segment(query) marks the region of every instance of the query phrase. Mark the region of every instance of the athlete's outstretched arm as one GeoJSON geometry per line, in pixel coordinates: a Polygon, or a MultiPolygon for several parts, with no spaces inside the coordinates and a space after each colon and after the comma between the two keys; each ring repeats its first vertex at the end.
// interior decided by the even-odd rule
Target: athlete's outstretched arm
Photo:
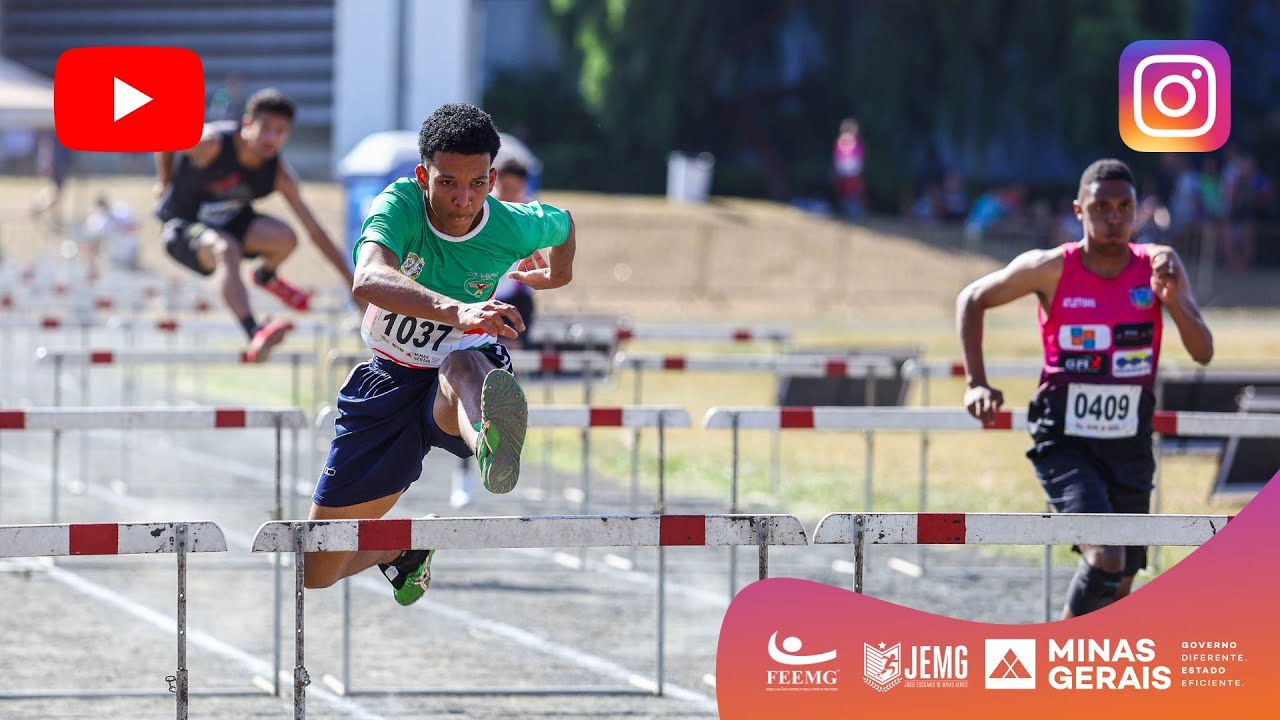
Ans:
{"type": "Polygon", "coordinates": [[[525,329],[521,316],[514,306],[492,299],[484,303],[464,304],[428,289],[399,271],[400,261],[395,252],[378,242],[366,241],[360,245],[358,258],[354,275],[353,296],[358,302],[369,303],[386,311],[447,324],[462,330],[480,329],[491,335],[514,338],[525,329]],[[514,329],[504,323],[503,318],[511,319],[514,329]]]}
{"type": "Polygon", "coordinates": [[[1152,290],[1168,312],[1178,329],[1183,345],[1198,364],[1205,365],[1211,360],[1214,352],[1212,334],[1203,319],[1189,283],[1185,281],[1184,266],[1176,251],[1166,246],[1151,246],[1152,279],[1151,284],[1152,290]]]}
{"type": "Polygon", "coordinates": [[[984,314],[986,310],[1006,304],[1033,293],[1044,299],[1052,298],[1060,272],[1061,254],[1053,251],[1034,250],[1020,255],[1004,268],[978,279],[963,290],[956,299],[957,327],[967,379],[967,389],[964,401],[970,413],[984,422],[990,421],[1003,402],[1002,392],[988,385],[982,347],[984,314]]]}
{"type": "Polygon", "coordinates": [[[571,214],[569,218],[570,223],[568,233],[564,242],[549,251],[549,267],[539,267],[536,262],[527,264],[522,262],[518,270],[508,273],[508,277],[516,280],[535,290],[554,289],[571,283],[573,272],[573,263],[576,252],[576,228],[571,214]]]}
{"type": "Polygon", "coordinates": [[[339,273],[345,279],[348,289],[353,286],[354,276],[345,259],[336,247],[328,235],[315,218],[309,207],[302,198],[295,171],[281,158],[278,168],[275,189],[279,191],[303,226],[312,242],[325,258],[339,273]]]}

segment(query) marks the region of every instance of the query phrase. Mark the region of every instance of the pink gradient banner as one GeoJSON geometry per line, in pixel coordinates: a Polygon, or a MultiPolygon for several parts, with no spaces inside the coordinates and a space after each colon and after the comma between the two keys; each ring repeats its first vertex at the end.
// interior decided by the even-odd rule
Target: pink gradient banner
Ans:
{"type": "MultiPolygon", "coordinates": [[[[947,719],[1017,717],[1026,712],[1036,720],[1089,717],[1228,718],[1278,717],[1275,705],[1280,693],[1280,625],[1275,618],[1280,589],[1280,526],[1280,473],[1220,533],[1175,566],[1111,607],[1068,621],[1028,625],[984,624],[931,615],[829,585],[794,579],[769,579],[749,585],[732,602],[721,628],[716,676],[720,714],[726,720],[791,717],[823,718],[859,715],[902,718],[943,717],[947,719]]],[[[1028,583],[1039,582],[1038,574],[1029,572],[1028,583]]]]}

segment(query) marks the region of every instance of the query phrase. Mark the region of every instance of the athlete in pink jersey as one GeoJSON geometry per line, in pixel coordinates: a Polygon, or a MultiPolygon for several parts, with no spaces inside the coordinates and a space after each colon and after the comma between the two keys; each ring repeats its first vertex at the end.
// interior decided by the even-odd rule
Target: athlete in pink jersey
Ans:
{"type": "MultiPolygon", "coordinates": [[[[957,298],[957,323],[969,383],[964,402],[970,413],[986,422],[1003,403],[1003,395],[987,383],[982,349],[983,313],[1033,293],[1039,298],[1039,320],[1045,360],[1040,383],[1027,413],[1034,446],[1027,453],[1050,502],[1060,512],[1148,513],[1155,466],[1152,448],[1153,389],[1162,335],[1162,308],[1170,315],[1190,356],[1203,365],[1213,356],[1212,336],[1202,318],[1176,251],[1166,246],[1129,244],[1136,211],[1135,183],[1131,170],[1121,161],[1106,158],[1090,165],[1082,175],[1074,210],[1086,229],[1082,241],[1022,254],[1006,267],[972,283],[957,298]]],[[[1082,559],[1069,588],[1063,619],[1089,613],[1127,595],[1137,572],[1146,566],[1146,547],[1078,546],[1082,559]]]]}

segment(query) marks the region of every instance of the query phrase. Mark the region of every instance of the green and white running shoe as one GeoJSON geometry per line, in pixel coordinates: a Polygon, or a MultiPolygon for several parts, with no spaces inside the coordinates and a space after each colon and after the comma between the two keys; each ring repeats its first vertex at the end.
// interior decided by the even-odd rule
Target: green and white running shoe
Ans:
{"type": "Polygon", "coordinates": [[[481,391],[481,421],[475,426],[479,433],[476,454],[485,488],[496,494],[504,494],[512,491],[518,482],[520,457],[528,425],[528,406],[524,393],[514,376],[505,370],[495,369],[486,374],[481,391]]]}
{"type": "Polygon", "coordinates": [[[393,587],[393,596],[398,603],[404,606],[412,605],[426,593],[431,580],[431,571],[430,566],[436,550],[406,550],[390,563],[378,565],[393,587]]]}

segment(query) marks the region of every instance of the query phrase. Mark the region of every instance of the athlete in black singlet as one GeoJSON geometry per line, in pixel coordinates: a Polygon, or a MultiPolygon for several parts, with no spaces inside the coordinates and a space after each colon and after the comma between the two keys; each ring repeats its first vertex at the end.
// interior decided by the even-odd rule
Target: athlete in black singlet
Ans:
{"type": "Polygon", "coordinates": [[[291,130],[296,105],[276,89],[263,89],[250,97],[241,123],[208,123],[198,144],[182,153],[158,153],[156,159],[160,200],[156,214],[163,222],[163,237],[167,252],[179,263],[197,273],[217,278],[225,301],[250,338],[246,356],[251,360],[263,360],[270,348],[281,342],[293,325],[284,319],[260,324],[254,317],[239,269],[241,258],[261,258],[259,266],[252,273],[253,282],[296,310],[306,310],[310,295],[279,278],[276,271],[298,244],[292,227],[273,217],[256,213],[251,202],[279,190],[320,252],[342,276],[349,292],[353,282],[352,270],[300,196],[297,176],[280,154],[291,130]]]}

